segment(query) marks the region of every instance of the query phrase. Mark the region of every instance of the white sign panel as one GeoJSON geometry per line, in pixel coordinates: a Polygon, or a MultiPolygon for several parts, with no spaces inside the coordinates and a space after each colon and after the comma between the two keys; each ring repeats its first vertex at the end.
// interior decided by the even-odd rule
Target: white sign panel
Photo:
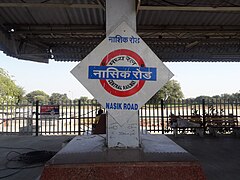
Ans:
{"type": "Polygon", "coordinates": [[[170,71],[159,59],[139,36],[124,22],[123,22],[87,56],[70,72],[79,80],[107,111],[121,125],[128,121],[134,113],[152,97],[173,75],[170,71]]]}

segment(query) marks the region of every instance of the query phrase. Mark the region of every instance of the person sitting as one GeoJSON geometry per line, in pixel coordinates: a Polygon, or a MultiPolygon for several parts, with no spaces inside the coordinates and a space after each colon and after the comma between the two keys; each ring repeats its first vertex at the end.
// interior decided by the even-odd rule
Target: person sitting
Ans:
{"type": "Polygon", "coordinates": [[[106,134],[106,114],[103,114],[103,110],[101,109],[99,109],[97,114],[96,115],[95,121],[92,126],[92,134],[106,134]]]}
{"type": "Polygon", "coordinates": [[[103,110],[101,109],[99,109],[97,114],[96,115],[95,121],[94,124],[98,124],[101,114],[103,114],[103,110]]]}

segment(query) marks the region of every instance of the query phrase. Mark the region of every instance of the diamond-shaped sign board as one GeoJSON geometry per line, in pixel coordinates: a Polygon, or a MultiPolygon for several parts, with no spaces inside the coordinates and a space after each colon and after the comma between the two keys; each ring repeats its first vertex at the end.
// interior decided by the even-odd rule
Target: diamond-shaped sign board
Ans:
{"type": "Polygon", "coordinates": [[[128,121],[134,113],[140,109],[162,86],[164,86],[173,75],[170,71],[139,36],[124,22],[123,22],[87,56],[74,68],[71,72],[107,111],[121,125],[128,121]]]}

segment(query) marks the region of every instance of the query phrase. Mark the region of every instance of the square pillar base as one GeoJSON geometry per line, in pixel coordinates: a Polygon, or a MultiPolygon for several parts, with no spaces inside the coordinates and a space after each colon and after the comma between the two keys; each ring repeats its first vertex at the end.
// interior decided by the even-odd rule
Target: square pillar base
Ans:
{"type": "Polygon", "coordinates": [[[142,180],[149,179],[192,179],[190,180],[199,179],[206,179],[200,164],[193,156],[164,135],[142,135],[142,139],[141,148],[116,149],[106,148],[105,136],[92,135],[90,136],[77,136],[66,146],[53,157],[45,166],[41,178],[42,180],[61,179],[105,179],[103,180],[112,179],[138,179],[142,180]]]}

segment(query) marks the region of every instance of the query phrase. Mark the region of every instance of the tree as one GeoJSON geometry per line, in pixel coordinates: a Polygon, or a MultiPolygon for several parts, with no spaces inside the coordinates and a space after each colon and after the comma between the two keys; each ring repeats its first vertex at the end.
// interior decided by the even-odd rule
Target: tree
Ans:
{"type": "Polygon", "coordinates": [[[209,96],[207,96],[201,95],[203,96],[199,96],[195,98],[195,102],[196,100],[198,102],[203,100],[204,99],[206,101],[211,100],[213,99],[209,96]]]}
{"type": "Polygon", "coordinates": [[[184,98],[183,92],[182,92],[180,84],[175,80],[170,80],[148,101],[151,103],[155,103],[160,101],[161,99],[166,100],[179,100],[183,98],[184,98]]]}
{"type": "Polygon", "coordinates": [[[16,102],[19,103],[19,102],[24,100],[24,97],[25,91],[23,87],[17,86],[17,90],[18,88],[16,98],[16,102]]]}
{"type": "Polygon", "coordinates": [[[81,96],[80,99],[81,102],[83,103],[87,103],[88,99],[88,97],[81,96]]]}
{"type": "Polygon", "coordinates": [[[236,100],[236,99],[239,100],[240,100],[240,91],[232,94],[232,98],[236,100]]]}
{"type": "Polygon", "coordinates": [[[26,100],[27,98],[28,102],[33,103],[37,101],[38,99],[39,103],[42,103],[40,104],[44,103],[48,103],[49,99],[49,95],[44,92],[40,90],[35,90],[37,91],[33,91],[29,93],[26,95],[26,100]]]}
{"type": "Polygon", "coordinates": [[[224,93],[225,94],[221,94],[221,98],[224,99],[228,100],[226,99],[232,99],[232,96],[230,94],[224,93]]]}
{"type": "Polygon", "coordinates": [[[52,94],[49,99],[51,103],[52,104],[56,104],[60,101],[61,101],[65,102],[69,100],[69,97],[68,99],[67,94],[53,93],[52,94]]]}
{"type": "Polygon", "coordinates": [[[0,68],[0,103],[7,102],[16,102],[14,103],[21,101],[23,97],[24,93],[25,93],[23,88],[15,84],[15,83],[11,78],[10,76],[4,69],[0,68]]]}
{"type": "Polygon", "coordinates": [[[222,97],[218,95],[215,95],[211,97],[214,99],[220,99],[222,97]]]}

